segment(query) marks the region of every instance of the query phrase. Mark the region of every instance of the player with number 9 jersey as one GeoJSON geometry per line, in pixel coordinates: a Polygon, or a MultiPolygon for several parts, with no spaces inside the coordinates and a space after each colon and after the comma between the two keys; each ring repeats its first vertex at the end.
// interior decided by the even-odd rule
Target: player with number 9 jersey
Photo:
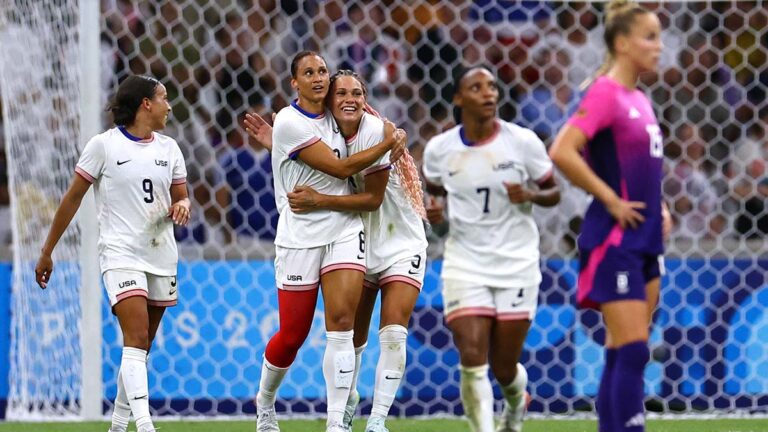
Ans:
{"type": "MultiPolygon", "coordinates": [[[[291,209],[299,213],[326,210],[362,215],[365,229],[365,252],[368,266],[363,293],[356,312],[354,329],[355,369],[345,411],[343,426],[350,430],[360,398],[356,388],[362,354],[368,342],[369,326],[380,289],[382,296],[379,334],[380,354],[377,364],[372,408],[365,430],[371,432],[383,432],[387,430],[385,422],[405,371],[407,326],[422,285],[426,266],[426,238],[422,220],[423,208],[423,194],[413,160],[407,152],[396,161],[393,168],[389,154],[382,155],[373,165],[350,178],[356,194],[345,196],[325,195],[308,186],[301,186],[288,196],[291,209]]],[[[352,70],[340,70],[332,76],[327,103],[345,139],[350,156],[369,151],[385,138],[386,123],[366,103],[367,89],[362,79],[352,70]]],[[[397,130],[395,136],[404,146],[407,136],[403,130],[397,130]]]]}
{"type": "Polygon", "coordinates": [[[156,132],[165,127],[171,108],[165,86],[153,77],[135,75],[121,81],[110,107],[116,127],[93,137],[86,145],[75,168],[73,179],[56,212],[35,270],[38,284],[46,289],[53,269],[52,251],[80,206],[83,197],[91,186],[95,188],[96,207],[100,233],[98,244],[101,271],[110,304],[121,329],[123,346],[110,432],[126,432],[131,414],[135,419],[137,432],[155,432],[149,409],[147,357],[166,307],[176,305],[178,296],[177,271],[178,254],[172,224],[186,225],[190,216],[190,205],[186,184],[186,169],[183,157],[176,140],[156,132]]]}
{"type": "Polygon", "coordinates": [[[93,137],[86,145],[76,166],[76,172],[93,184],[95,193],[100,232],[98,244],[101,272],[116,269],[130,269],[163,276],[176,276],[178,255],[171,222],[166,216],[171,204],[170,186],[174,184],[184,184],[186,180],[186,169],[183,156],[176,141],[172,138],[158,133],[153,133],[151,138],[143,139],[133,136],[123,127],[115,127],[93,137]]]}

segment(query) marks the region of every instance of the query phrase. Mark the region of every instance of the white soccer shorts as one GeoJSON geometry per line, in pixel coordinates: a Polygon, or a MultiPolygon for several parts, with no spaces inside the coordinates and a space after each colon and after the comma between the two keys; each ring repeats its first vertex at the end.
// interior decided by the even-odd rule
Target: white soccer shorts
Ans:
{"type": "Polygon", "coordinates": [[[442,293],[443,297],[445,318],[447,322],[463,316],[485,316],[494,318],[499,321],[524,319],[533,320],[537,309],[539,286],[537,285],[521,288],[496,288],[457,280],[443,279],[442,293]]]}
{"type": "Polygon", "coordinates": [[[344,269],[360,271],[364,273],[366,269],[365,252],[365,239],[362,231],[353,231],[331,244],[314,248],[302,249],[293,249],[276,246],[275,269],[276,284],[279,289],[298,291],[315,289],[319,286],[320,276],[331,271],[344,269]]]}
{"type": "Polygon", "coordinates": [[[425,250],[399,260],[383,271],[373,274],[366,274],[364,282],[365,287],[373,289],[377,289],[391,282],[402,282],[413,286],[420,290],[423,284],[426,269],[427,259],[425,250]]]}
{"type": "Polygon", "coordinates": [[[113,307],[122,300],[135,296],[142,296],[146,298],[149,305],[156,306],[173,306],[177,304],[178,294],[177,276],[161,276],[135,270],[121,269],[114,269],[103,272],[103,281],[108,294],[110,305],[113,307]]]}

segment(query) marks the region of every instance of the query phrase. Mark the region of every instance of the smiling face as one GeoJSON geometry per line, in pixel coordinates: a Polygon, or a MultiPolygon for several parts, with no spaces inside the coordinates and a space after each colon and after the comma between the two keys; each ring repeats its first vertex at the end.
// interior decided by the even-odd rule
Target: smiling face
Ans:
{"type": "Polygon", "coordinates": [[[486,68],[474,68],[468,72],[459,82],[459,88],[454,98],[454,105],[462,109],[462,117],[469,116],[481,118],[495,117],[499,98],[499,89],[495,78],[486,68]]]}
{"type": "Polygon", "coordinates": [[[360,121],[364,113],[364,108],[366,101],[365,91],[361,82],[355,76],[338,76],[334,81],[331,90],[330,106],[332,114],[339,124],[352,124],[357,125],[360,121]]]}
{"type": "Polygon", "coordinates": [[[167,90],[163,84],[158,83],[155,88],[154,94],[151,99],[145,99],[145,103],[147,103],[147,108],[151,122],[152,130],[160,130],[165,127],[172,108],[171,107],[168,100],[167,90]]]}
{"type": "Polygon", "coordinates": [[[325,61],[320,57],[316,55],[309,55],[298,61],[295,75],[291,81],[291,86],[297,91],[300,101],[303,99],[313,103],[321,103],[328,93],[329,81],[329,73],[325,61]]]}
{"type": "Polygon", "coordinates": [[[661,25],[657,16],[652,13],[645,13],[635,16],[628,35],[618,35],[614,46],[617,56],[624,56],[634,64],[638,72],[645,72],[656,71],[663,46],[661,40],[661,25]]]}

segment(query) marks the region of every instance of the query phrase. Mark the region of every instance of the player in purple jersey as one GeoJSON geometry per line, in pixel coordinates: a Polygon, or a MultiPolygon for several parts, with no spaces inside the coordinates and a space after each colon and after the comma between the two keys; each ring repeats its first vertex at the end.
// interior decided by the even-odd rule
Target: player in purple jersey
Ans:
{"type": "Polygon", "coordinates": [[[607,8],[604,38],[609,54],[595,81],[586,93],[579,108],[559,133],[549,153],[553,161],[572,182],[594,196],[594,200],[587,210],[579,240],[580,262],[577,299],[579,306],[598,309],[603,315],[607,327],[606,360],[596,403],[600,432],[645,431],[643,373],[650,354],[648,347],[649,325],[659,294],[664,232],[667,225],[661,194],[663,148],[661,131],[648,99],[636,86],[639,74],[656,70],[662,47],[660,22],[657,16],[633,2],[614,1],[607,8]]]}

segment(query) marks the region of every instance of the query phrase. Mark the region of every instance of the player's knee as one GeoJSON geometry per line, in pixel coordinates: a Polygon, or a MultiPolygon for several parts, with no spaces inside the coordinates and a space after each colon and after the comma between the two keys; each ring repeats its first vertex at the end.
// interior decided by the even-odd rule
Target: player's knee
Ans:
{"type": "Polygon", "coordinates": [[[329,331],[341,331],[352,330],[354,325],[354,311],[338,311],[326,314],[326,329],[329,331]]]}
{"type": "Polygon", "coordinates": [[[301,331],[295,332],[287,331],[285,332],[281,332],[281,341],[283,346],[286,350],[296,352],[302,346],[308,335],[308,331],[301,331]]]}
{"type": "Polygon", "coordinates": [[[617,351],[618,361],[620,362],[628,369],[642,373],[650,359],[650,351],[646,341],[637,341],[618,347],[618,353],[617,351]]]}
{"type": "Polygon", "coordinates": [[[481,350],[479,347],[469,344],[468,345],[459,347],[458,348],[460,355],[461,364],[469,366],[483,364],[487,363],[487,351],[481,350]]]}
{"type": "Polygon", "coordinates": [[[407,309],[403,309],[387,310],[382,313],[381,322],[382,320],[381,326],[383,327],[391,325],[398,325],[407,328],[411,315],[411,309],[407,309]]]}
{"type": "Polygon", "coordinates": [[[148,331],[145,328],[143,331],[139,328],[140,329],[132,329],[123,332],[124,338],[124,346],[129,347],[138,348],[147,351],[149,350],[150,344],[148,331]]]}
{"type": "Polygon", "coordinates": [[[516,365],[493,365],[492,370],[494,375],[501,386],[506,386],[513,382],[516,376],[517,370],[516,365]]]}

